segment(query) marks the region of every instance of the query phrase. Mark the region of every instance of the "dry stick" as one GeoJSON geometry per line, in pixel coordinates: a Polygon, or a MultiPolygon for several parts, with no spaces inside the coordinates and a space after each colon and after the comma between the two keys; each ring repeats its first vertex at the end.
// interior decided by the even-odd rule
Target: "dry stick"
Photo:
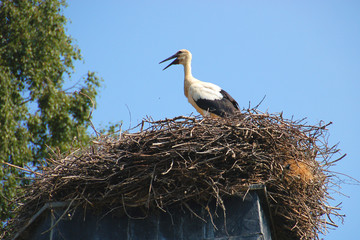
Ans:
{"type": "MultiPolygon", "coordinates": [[[[149,209],[151,195],[152,185],[154,179],[156,167],[156,163],[153,170],[153,171],[151,175],[151,179],[149,187],[148,194],[147,206],[149,209]]],[[[155,196],[155,191],[154,194],[155,196]]]]}
{"type": "Polygon", "coordinates": [[[207,207],[206,205],[205,210],[207,210],[208,213],[212,224],[215,230],[219,230],[218,229],[213,220],[213,219],[212,215],[208,206],[207,207]]]}
{"type": "Polygon", "coordinates": [[[163,175],[167,175],[165,174],[169,173],[173,166],[174,161],[172,159],[172,161],[170,165],[169,169],[164,172],[160,173],[163,175]]]}
{"type": "Polygon", "coordinates": [[[260,102],[255,106],[255,109],[257,109],[262,103],[266,97],[266,95],[264,95],[264,96],[260,102]]]}
{"type": "Polygon", "coordinates": [[[131,129],[131,125],[132,119],[131,112],[127,104],[125,104],[126,107],[128,111],[129,115],[130,121],[128,129],[131,129]]]}
{"type": "Polygon", "coordinates": [[[75,200],[78,197],[74,197],[76,198],[73,198],[69,204],[69,206],[67,208],[55,223],[47,230],[41,233],[42,234],[44,234],[52,230],[62,219],[68,211],[70,208],[72,204],[75,200]]]}
{"type": "Polygon", "coordinates": [[[126,209],[126,206],[124,200],[124,196],[122,193],[121,197],[122,195],[122,203],[124,211],[124,212],[127,216],[128,217],[131,219],[140,220],[144,219],[148,216],[140,217],[133,217],[130,215],[129,214],[126,209]]]}
{"type": "Polygon", "coordinates": [[[181,203],[193,214],[198,218],[204,222],[207,223],[207,221],[201,217],[191,209],[189,205],[185,202],[181,203]]]}
{"type": "Polygon", "coordinates": [[[36,175],[42,176],[42,174],[31,170],[30,169],[26,169],[12,164],[6,162],[2,162],[2,164],[7,165],[11,167],[15,168],[28,172],[32,173],[36,175]]]}

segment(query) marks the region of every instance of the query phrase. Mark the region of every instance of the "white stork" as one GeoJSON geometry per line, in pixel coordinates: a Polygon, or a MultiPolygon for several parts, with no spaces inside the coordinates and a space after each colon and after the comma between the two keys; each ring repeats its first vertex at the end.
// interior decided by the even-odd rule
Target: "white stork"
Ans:
{"type": "Polygon", "coordinates": [[[230,115],[234,115],[236,112],[240,111],[238,103],[224,90],[218,86],[214,84],[207,82],[203,82],[193,77],[191,71],[191,66],[192,54],[187,49],[182,49],[175,54],[168,58],[160,62],[161,63],[175,58],[176,59],[163,69],[164,70],[174,64],[182,64],[184,67],[184,93],[190,103],[202,116],[207,117],[216,118],[221,117],[225,117],[230,115]]]}

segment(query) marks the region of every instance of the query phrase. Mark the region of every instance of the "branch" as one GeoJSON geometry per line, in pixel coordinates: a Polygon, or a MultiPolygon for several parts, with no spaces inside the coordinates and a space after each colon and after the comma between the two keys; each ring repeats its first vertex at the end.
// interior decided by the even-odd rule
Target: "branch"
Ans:
{"type": "Polygon", "coordinates": [[[7,165],[11,167],[19,169],[23,171],[29,172],[34,174],[37,175],[41,176],[43,174],[30,170],[31,169],[26,169],[12,164],[5,162],[4,162],[1,164],[7,165]]]}

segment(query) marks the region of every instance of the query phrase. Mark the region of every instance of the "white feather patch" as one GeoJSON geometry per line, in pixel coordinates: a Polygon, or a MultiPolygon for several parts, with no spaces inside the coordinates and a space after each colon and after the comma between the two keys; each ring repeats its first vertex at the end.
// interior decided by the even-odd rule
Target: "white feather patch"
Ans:
{"type": "Polygon", "coordinates": [[[224,96],[220,93],[221,89],[220,87],[214,84],[206,82],[202,82],[198,81],[200,82],[193,82],[189,87],[189,95],[196,101],[200,99],[213,100],[221,100],[224,96]]]}

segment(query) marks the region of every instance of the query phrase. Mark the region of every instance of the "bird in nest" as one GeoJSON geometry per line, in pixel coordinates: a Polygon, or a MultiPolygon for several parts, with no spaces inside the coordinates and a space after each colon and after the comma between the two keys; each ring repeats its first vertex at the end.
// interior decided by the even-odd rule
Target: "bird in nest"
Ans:
{"type": "Polygon", "coordinates": [[[240,111],[238,103],[224,90],[220,87],[212,83],[206,82],[201,81],[193,77],[191,71],[191,66],[192,54],[187,49],[183,49],[166,59],[160,62],[161,63],[172,59],[176,59],[173,61],[162,70],[164,70],[173,65],[180,64],[184,66],[184,93],[187,98],[189,102],[200,114],[205,117],[217,118],[221,117],[222,118],[233,115],[240,111]]]}

